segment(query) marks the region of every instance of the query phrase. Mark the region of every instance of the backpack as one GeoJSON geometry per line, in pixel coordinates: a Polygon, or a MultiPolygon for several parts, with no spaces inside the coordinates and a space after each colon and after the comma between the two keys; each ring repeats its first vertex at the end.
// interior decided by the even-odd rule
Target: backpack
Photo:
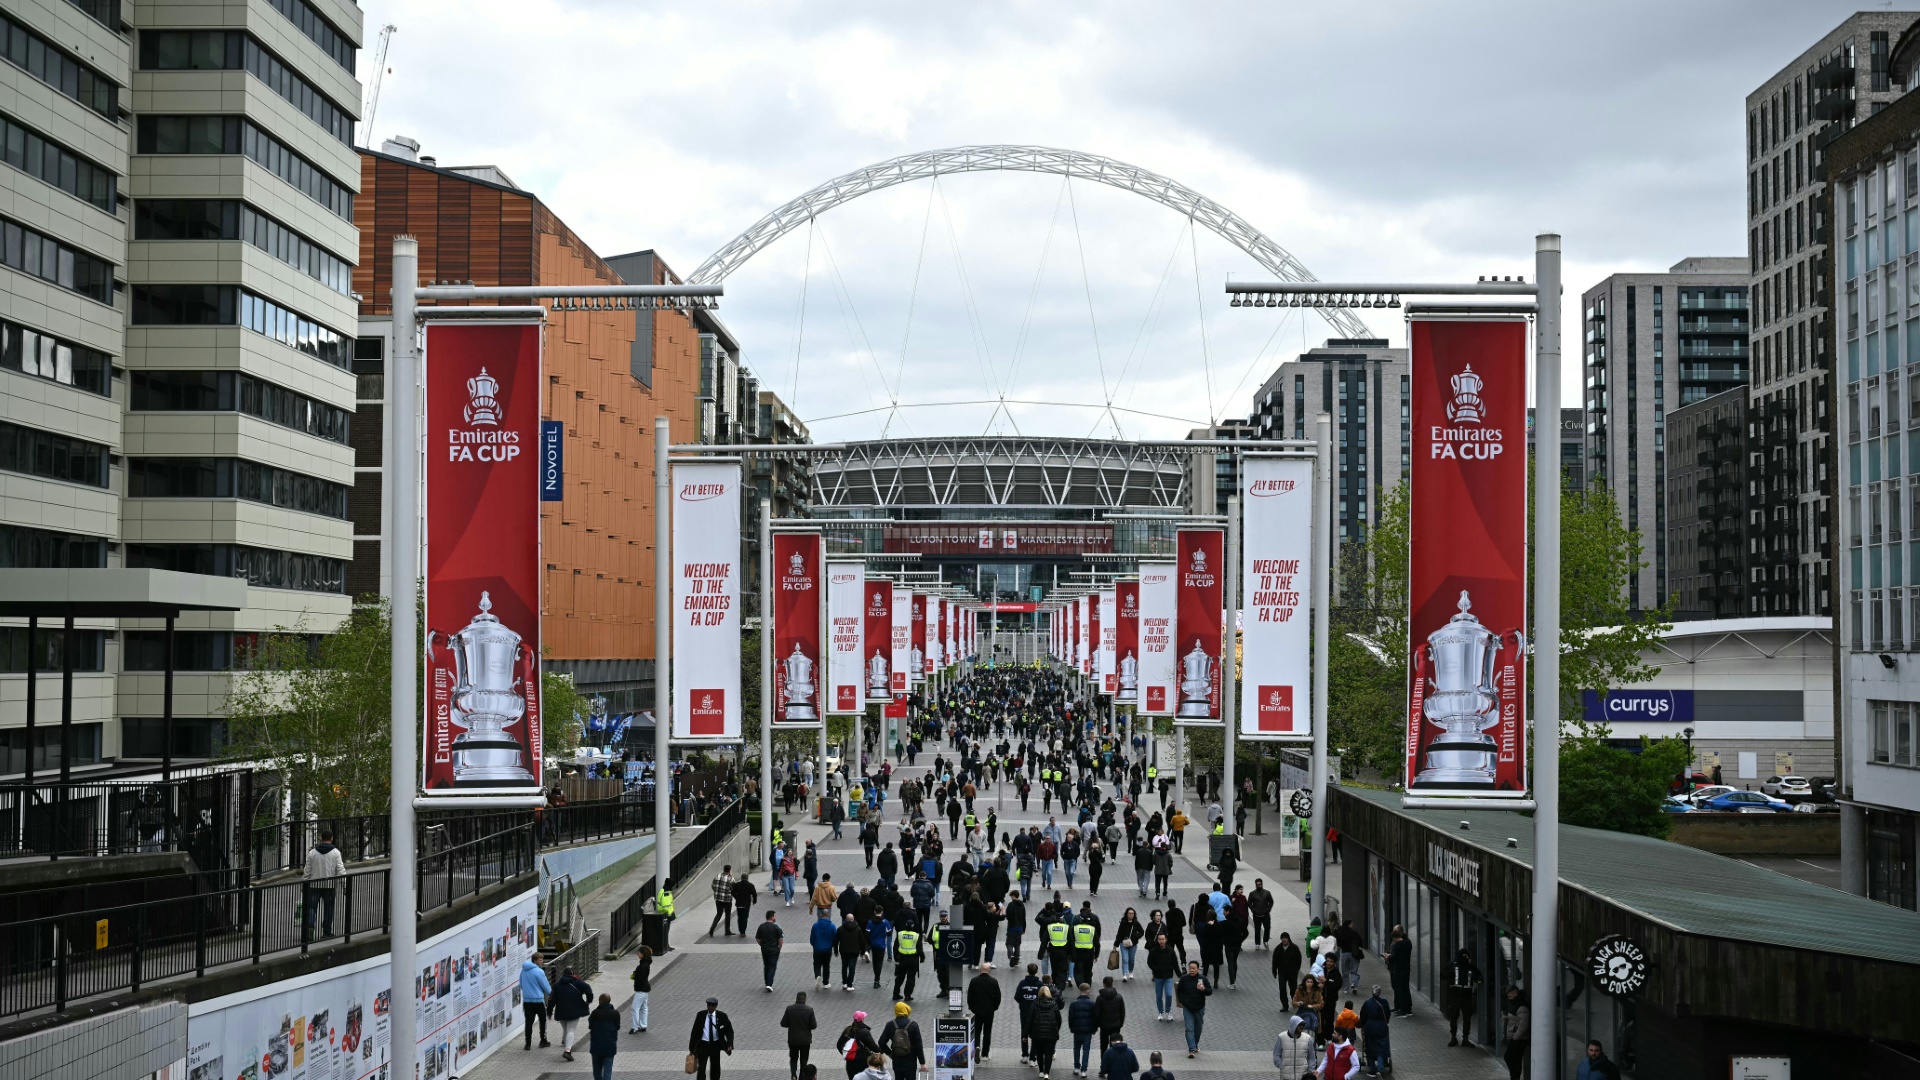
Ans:
{"type": "Polygon", "coordinates": [[[781,864],[780,869],[781,874],[787,876],[792,876],[796,874],[797,868],[795,863],[791,856],[784,858],[781,864]]]}
{"type": "Polygon", "coordinates": [[[898,1058],[912,1056],[912,1044],[911,1035],[906,1027],[896,1023],[890,1036],[888,1049],[891,1056],[898,1058]]]}

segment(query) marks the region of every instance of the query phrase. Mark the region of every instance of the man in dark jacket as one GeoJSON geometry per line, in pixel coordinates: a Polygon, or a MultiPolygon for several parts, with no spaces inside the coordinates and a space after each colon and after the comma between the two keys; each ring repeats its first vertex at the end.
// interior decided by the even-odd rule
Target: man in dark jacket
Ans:
{"type": "Polygon", "coordinates": [[[610,995],[600,994],[598,1000],[598,1005],[588,1017],[589,1046],[593,1080],[612,1080],[612,1066],[614,1057],[617,1052],[621,1019],[619,1010],[612,1004],[610,995]]]}
{"type": "Polygon", "coordinates": [[[1100,1074],[1108,1080],[1134,1080],[1134,1075],[1139,1069],[1138,1058],[1116,1030],[1110,1044],[1102,1054],[1100,1074]]]}
{"type": "Polygon", "coordinates": [[[1389,1031],[1392,1010],[1379,985],[1375,984],[1369,997],[1362,1004],[1358,1012],[1361,1030],[1365,1038],[1364,1050],[1369,1072],[1377,1075],[1385,1068],[1389,1068],[1391,1059],[1389,1031]]]}
{"type": "Polygon", "coordinates": [[[770,909],[765,912],[765,921],[755,930],[755,938],[760,950],[763,963],[763,973],[766,992],[772,992],[785,933],[777,921],[775,911],[770,909]]]}
{"type": "Polygon", "coordinates": [[[1183,1012],[1185,1032],[1189,1058],[1195,1057],[1203,1031],[1206,1007],[1206,999],[1212,992],[1212,985],[1201,973],[1199,961],[1190,961],[1186,973],[1180,978],[1176,991],[1176,997],[1183,1012]]]}
{"type": "Polygon", "coordinates": [[[926,1063],[921,1029],[911,1017],[911,1006],[904,1002],[895,1002],[894,1017],[879,1033],[878,1044],[890,1060],[894,1077],[900,1080],[907,1080],[913,1076],[917,1066],[924,1067],[926,1063]]]}
{"type": "Polygon", "coordinates": [[[1443,990],[1443,1010],[1449,1025],[1450,1037],[1449,1046],[1458,1045],[1472,1047],[1471,1037],[1472,1025],[1477,1003],[1477,991],[1484,978],[1468,949],[1461,947],[1446,970],[1446,981],[1443,990]]]}
{"type": "Polygon", "coordinates": [[[997,980],[991,975],[991,963],[981,963],[978,974],[967,984],[966,1003],[974,1018],[974,1041],[977,1062],[985,1062],[990,1055],[992,1030],[994,1017],[1002,1001],[1002,994],[997,980]]]}
{"type": "Polygon", "coordinates": [[[1271,967],[1278,984],[1283,1010],[1290,1010],[1303,960],[1302,952],[1287,932],[1281,932],[1274,948],[1271,967]]]}
{"type": "Polygon", "coordinates": [[[834,945],[841,962],[841,980],[844,992],[852,992],[854,988],[854,978],[858,963],[867,948],[866,932],[855,921],[854,917],[850,912],[836,931],[834,945]]]}
{"type": "Polygon", "coordinates": [[[813,1009],[807,1002],[807,993],[803,991],[796,994],[795,1002],[787,1007],[780,1021],[780,1026],[787,1029],[790,1080],[797,1080],[801,1068],[809,1063],[811,1038],[817,1026],[817,1019],[813,1009]]]}
{"type": "Polygon", "coordinates": [[[1095,1001],[1089,996],[1090,986],[1082,982],[1079,986],[1079,995],[1067,1008],[1067,1027],[1073,1038],[1073,1071],[1084,1077],[1089,1067],[1093,1036],[1098,1030],[1098,1024],[1095,1001]]]}
{"type": "Polygon", "coordinates": [[[1412,996],[1410,984],[1412,953],[1412,946],[1402,926],[1396,925],[1393,929],[1387,959],[1387,965],[1392,985],[1394,1012],[1403,1017],[1412,1015],[1412,996]]]}
{"type": "Polygon", "coordinates": [[[1153,982],[1156,1011],[1156,1020],[1168,1020],[1172,1018],[1174,1006],[1174,985],[1179,973],[1177,955],[1164,933],[1156,934],[1148,950],[1146,963],[1153,982]]]}
{"type": "Polygon", "coordinates": [[[732,887],[733,909],[741,937],[746,935],[752,907],[757,899],[757,890],[749,876],[744,874],[734,880],[732,887]]]}
{"type": "Polygon", "coordinates": [[[594,999],[592,988],[568,967],[554,986],[552,1001],[553,1016],[561,1025],[560,1044],[563,1060],[573,1061],[572,1049],[580,1022],[586,1018],[591,1010],[594,999]]]}
{"type": "Polygon", "coordinates": [[[1124,1024],[1126,1011],[1125,1001],[1114,987],[1114,981],[1111,976],[1103,977],[1103,986],[1095,1000],[1095,1016],[1101,1038],[1100,1047],[1103,1058],[1110,1045],[1119,1038],[1120,1031],[1124,1024]]]}
{"type": "Polygon", "coordinates": [[[875,867],[878,872],[880,883],[888,885],[894,884],[896,876],[899,870],[899,859],[894,850],[893,842],[887,842],[881,852],[876,856],[875,867]]]}
{"type": "Polygon", "coordinates": [[[732,1054],[734,1046],[734,1030],[728,1015],[719,1011],[717,998],[709,997],[706,1001],[706,1009],[695,1016],[691,1027],[688,1051],[695,1059],[697,1064],[698,1080],[721,1080],[721,1054],[732,1054]]]}
{"type": "Polygon", "coordinates": [[[1042,983],[1038,973],[1038,963],[1028,963],[1025,976],[1015,986],[1014,997],[1019,1016],[1021,1065],[1029,1064],[1031,1060],[1031,1038],[1032,1016],[1042,983]]]}
{"type": "Polygon", "coordinates": [[[926,932],[931,924],[930,913],[937,896],[937,884],[927,878],[924,872],[916,871],[915,877],[910,887],[910,896],[915,915],[916,929],[926,932]]]}
{"type": "Polygon", "coordinates": [[[1272,939],[1272,911],[1276,901],[1273,894],[1265,888],[1263,879],[1256,878],[1253,889],[1248,895],[1248,906],[1251,917],[1254,946],[1256,950],[1266,947],[1272,939]]]}

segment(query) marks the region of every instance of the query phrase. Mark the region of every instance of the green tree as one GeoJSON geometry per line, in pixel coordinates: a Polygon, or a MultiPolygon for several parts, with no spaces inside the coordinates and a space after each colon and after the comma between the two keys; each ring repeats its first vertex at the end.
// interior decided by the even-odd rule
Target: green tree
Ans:
{"type": "Polygon", "coordinates": [[[542,751],[548,761],[557,761],[571,757],[580,744],[581,726],[590,711],[588,702],[578,691],[570,674],[545,671],[541,676],[542,751]]]}
{"type": "Polygon", "coordinates": [[[1627,582],[1646,566],[1641,535],[1622,521],[1618,506],[1608,488],[1563,494],[1561,558],[1561,672],[1562,716],[1579,715],[1580,691],[1616,688],[1649,680],[1657,670],[1643,658],[1671,627],[1671,602],[1638,612],[1629,606],[1627,582]]]}
{"type": "Polygon", "coordinates": [[[1391,779],[1401,773],[1404,758],[1408,612],[1409,506],[1404,483],[1376,493],[1377,524],[1361,538],[1342,545],[1337,593],[1331,601],[1331,638],[1328,656],[1329,744],[1343,752],[1343,764],[1368,767],[1391,779]]]}
{"type": "Polygon", "coordinates": [[[1688,765],[1689,750],[1679,739],[1642,740],[1639,752],[1618,748],[1608,742],[1609,729],[1602,725],[1584,728],[1563,742],[1561,752],[1560,814],[1562,823],[1661,838],[1667,837],[1672,829],[1671,815],[1661,809],[1670,782],[1688,765]]]}

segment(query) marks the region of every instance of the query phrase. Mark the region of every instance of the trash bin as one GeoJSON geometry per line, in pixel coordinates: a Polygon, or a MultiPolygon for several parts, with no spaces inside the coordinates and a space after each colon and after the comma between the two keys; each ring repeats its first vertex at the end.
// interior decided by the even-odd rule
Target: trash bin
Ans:
{"type": "Polygon", "coordinates": [[[1299,873],[1299,880],[1304,882],[1311,881],[1312,873],[1312,851],[1304,847],[1298,859],[1299,873]]]}
{"type": "Polygon", "coordinates": [[[654,955],[659,956],[670,951],[669,937],[670,919],[666,916],[653,911],[642,912],[641,921],[641,944],[650,949],[654,955]]]}

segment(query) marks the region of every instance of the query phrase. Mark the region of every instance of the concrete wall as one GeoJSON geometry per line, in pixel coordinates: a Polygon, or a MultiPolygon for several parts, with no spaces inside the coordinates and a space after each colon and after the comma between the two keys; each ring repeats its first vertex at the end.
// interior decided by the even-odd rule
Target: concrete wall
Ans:
{"type": "Polygon", "coordinates": [[[1672,816],[1674,829],[1671,839],[1676,843],[1727,856],[1814,856],[1837,857],[1840,849],[1840,814],[1737,814],[1697,813],[1672,816]]]}
{"type": "Polygon", "coordinates": [[[75,1022],[49,1027],[0,1043],[0,1080],[142,1080],[172,1066],[175,1077],[183,1074],[188,1050],[188,1011],[184,1002],[168,1001],[89,1017],[75,1022]]]}
{"type": "Polygon", "coordinates": [[[557,876],[571,875],[577,894],[582,896],[615,880],[640,864],[653,848],[652,834],[642,834],[598,843],[545,851],[539,856],[540,888],[543,899],[550,881],[557,876]]]}

